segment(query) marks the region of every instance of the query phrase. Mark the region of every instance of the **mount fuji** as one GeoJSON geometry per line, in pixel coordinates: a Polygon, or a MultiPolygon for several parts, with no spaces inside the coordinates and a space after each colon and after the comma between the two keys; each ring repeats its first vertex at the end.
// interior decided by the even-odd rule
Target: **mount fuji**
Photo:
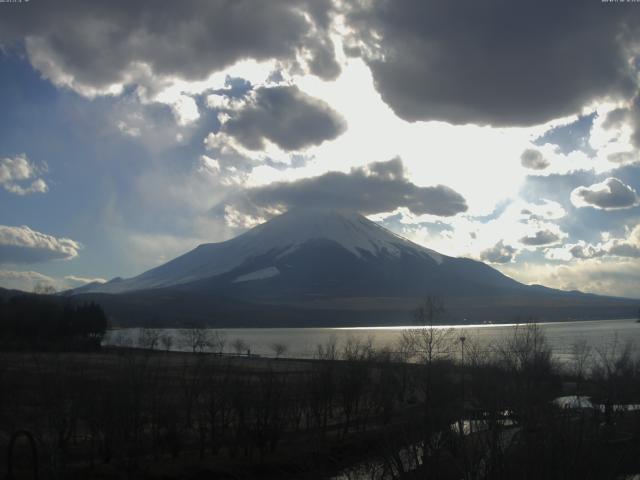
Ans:
{"type": "Polygon", "coordinates": [[[100,302],[118,325],[153,324],[160,325],[201,324],[220,326],[342,326],[412,323],[410,313],[426,295],[442,298],[447,310],[446,322],[512,321],[518,316],[554,320],[572,317],[598,317],[631,316],[637,303],[626,299],[597,296],[521,284],[483,263],[469,259],[446,256],[416,244],[355,213],[306,209],[290,211],[225,242],[204,244],[181,256],[130,279],[116,279],[101,285],[92,284],[72,292],[79,299],[89,299],[100,302]]]}

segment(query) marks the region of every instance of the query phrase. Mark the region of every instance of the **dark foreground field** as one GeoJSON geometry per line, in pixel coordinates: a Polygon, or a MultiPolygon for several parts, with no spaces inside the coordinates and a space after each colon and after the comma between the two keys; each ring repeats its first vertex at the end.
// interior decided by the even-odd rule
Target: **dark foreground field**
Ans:
{"type": "Polygon", "coordinates": [[[468,338],[464,365],[447,357],[457,339],[440,329],[409,333],[396,352],[374,351],[369,344],[352,342],[338,352],[333,345],[320,346],[316,360],[306,361],[121,349],[89,353],[0,352],[0,446],[6,450],[14,433],[23,430],[9,455],[0,455],[0,477],[11,468],[15,478],[31,478],[34,467],[41,478],[249,479],[381,478],[502,479],[526,478],[617,479],[640,471],[640,419],[635,411],[622,411],[615,405],[640,403],[640,366],[629,347],[615,346],[605,352],[593,352],[577,343],[573,361],[561,371],[553,362],[539,329],[532,325],[516,332],[511,340],[480,352],[468,338]],[[599,405],[577,409],[552,402],[559,395],[577,393],[591,396],[599,405]],[[35,440],[36,466],[28,438],[35,440]]]}

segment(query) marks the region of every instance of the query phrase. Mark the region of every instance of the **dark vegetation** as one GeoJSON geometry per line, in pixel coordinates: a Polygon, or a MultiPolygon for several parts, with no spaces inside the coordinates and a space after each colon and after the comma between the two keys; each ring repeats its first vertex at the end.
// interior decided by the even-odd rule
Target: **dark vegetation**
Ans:
{"type": "MultiPolygon", "coordinates": [[[[541,330],[533,323],[516,328],[509,339],[484,347],[452,330],[432,327],[443,307],[429,300],[415,314],[424,328],[406,331],[395,347],[376,350],[370,343],[352,340],[340,345],[332,341],[318,346],[315,361],[257,358],[246,354],[247,345],[240,341],[227,345],[224,337],[197,329],[184,330],[178,339],[189,352],[171,352],[172,343],[158,330],[144,329],[138,345],[145,349],[123,348],[83,353],[51,352],[0,352],[0,446],[8,445],[13,432],[26,431],[34,438],[40,478],[152,478],[156,479],[209,478],[276,478],[280,479],[329,478],[341,474],[340,478],[539,479],[616,479],[625,474],[640,472],[640,418],[637,411],[623,411],[618,405],[640,403],[640,364],[630,345],[615,341],[599,351],[577,341],[568,364],[556,365],[541,330]],[[572,408],[552,400],[569,393],[598,402],[595,408],[572,408]]],[[[16,442],[11,457],[16,478],[29,478],[32,459],[25,436],[16,442]]],[[[0,475],[8,468],[5,455],[0,456],[0,475]]],[[[283,346],[273,344],[274,357],[282,355],[283,346]]]]}
{"type": "Polygon", "coordinates": [[[63,298],[50,295],[21,294],[4,299],[0,297],[0,347],[5,350],[98,350],[108,326],[107,318],[100,306],[94,303],[79,303],[63,298]]]}

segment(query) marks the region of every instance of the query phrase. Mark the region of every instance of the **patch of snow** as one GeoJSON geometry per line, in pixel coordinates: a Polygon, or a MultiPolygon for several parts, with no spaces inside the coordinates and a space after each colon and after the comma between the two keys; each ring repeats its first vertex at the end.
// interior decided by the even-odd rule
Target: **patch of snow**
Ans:
{"type": "Polygon", "coordinates": [[[271,266],[266,268],[242,275],[236,278],[233,282],[234,283],[242,282],[246,281],[259,280],[269,278],[276,276],[280,274],[279,270],[275,267],[271,266]]]}

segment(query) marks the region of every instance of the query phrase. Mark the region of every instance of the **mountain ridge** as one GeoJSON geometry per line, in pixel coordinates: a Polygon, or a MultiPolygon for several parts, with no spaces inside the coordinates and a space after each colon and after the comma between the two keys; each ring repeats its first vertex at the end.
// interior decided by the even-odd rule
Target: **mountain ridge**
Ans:
{"type": "Polygon", "coordinates": [[[141,318],[165,324],[192,322],[230,326],[253,325],[339,326],[392,323],[406,324],[411,311],[425,295],[438,296],[448,303],[449,317],[446,321],[511,321],[515,315],[554,319],[588,315],[609,316],[632,315],[638,301],[612,298],[525,285],[476,260],[446,256],[410,241],[355,213],[314,210],[294,210],[277,217],[225,242],[204,244],[166,263],[132,278],[109,282],[75,294],[78,298],[99,300],[124,323],[141,318]]]}

